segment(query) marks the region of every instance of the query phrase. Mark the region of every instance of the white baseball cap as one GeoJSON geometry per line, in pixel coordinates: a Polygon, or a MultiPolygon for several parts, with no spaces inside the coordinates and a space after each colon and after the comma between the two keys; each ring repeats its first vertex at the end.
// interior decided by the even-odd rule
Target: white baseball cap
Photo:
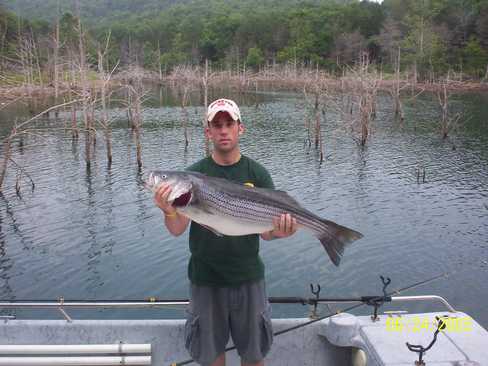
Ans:
{"type": "Polygon", "coordinates": [[[240,111],[236,103],[229,99],[225,99],[221,98],[214,101],[208,106],[207,115],[207,121],[210,123],[218,112],[227,112],[231,117],[234,121],[241,120],[240,111]]]}

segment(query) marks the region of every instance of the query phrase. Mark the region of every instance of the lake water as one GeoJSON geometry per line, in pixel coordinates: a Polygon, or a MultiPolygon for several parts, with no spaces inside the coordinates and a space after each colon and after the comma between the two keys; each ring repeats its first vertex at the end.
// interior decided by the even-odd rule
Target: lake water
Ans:
{"type": "MultiPolygon", "coordinates": [[[[488,149],[488,95],[468,94],[456,96],[456,105],[464,111],[465,121],[449,141],[443,141],[438,130],[438,109],[436,97],[426,95],[406,107],[406,119],[403,125],[393,119],[391,104],[387,96],[379,97],[378,115],[366,148],[358,147],[344,127],[338,114],[326,112],[324,126],[325,162],[320,165],[314,150],[304,145],[306,107],[300,94],[275,92],[255,95],[230,95],[242,104],[242,116],[247,129],[242,139],[243,153],[261,162],[270,172],[277,188],[286,190],[312,212],[364,233],[364,238],[348,247],[340,267],[334,267],[318,241],[309,233],[299,232],[291,238],[261,243],[261,254],[266,266],[267,289],[270,296],[310,296],[309,283],[322,284],[321,296],[352,296],[378,294],[381,290],[379,275],[392,277],[391,291],[444,272],[453,273],[448,279],[442,279],[404,293],[442,295],[455,307],[472,315],[484,326],[488,326],[488,149]],[[418,166],[425,167],[425,182],[416,180],[418,166]]],[[[37,185],[32,193],[24,183],[21,200],[15,193],[15,166],[9,166],[4,193],[0,200],[0,291],[2,300],[24,299],[138,299],[153,296],[164,298],[187,297],[188,232],[177,239],[169,235],[163,225],[161,212],[153,203],[152,194],[144,189],[137,168],[133,139],[122,108],[113,107],[110,114],[113,119],[113,166],[107,167],[102,133],[98,136],[92,169],[88,173],[85,166],[83,134],[76,143],[62,127],[71,118],[68,112],[40,120],[35,126],[43,129],[14,144],[14,160],[25,167],[37,185]]],[[[188,109],[191,121],[189,130],[190,144],[185,152],[181,109],[170,96],[156,94],[143,111],[143,174],[152,169],[182,169],[203,156],[202,108],[197,101],[188,109]]],[[[88,318],[155,317],[179,318],[185,315],[181,308],[137,311],[71,311],[72,316],[88,318]]],[[[21,121],[27,118],[24,106],[18,105],[0,112],[0,135],[5,136],[15,120],[21,121]]],[[[273,317],[307,316],[309,309],[300,305],[275,305],[273,317]]],[[[59,313],[46,311],[2,311],[24,318],[41,316],[59,318],[59,313]]],[[[416,311],[441,310],[438,305],[396,306],[416,311]]],[[[370,312],[365,307],[357,313],[370,312]]]]}

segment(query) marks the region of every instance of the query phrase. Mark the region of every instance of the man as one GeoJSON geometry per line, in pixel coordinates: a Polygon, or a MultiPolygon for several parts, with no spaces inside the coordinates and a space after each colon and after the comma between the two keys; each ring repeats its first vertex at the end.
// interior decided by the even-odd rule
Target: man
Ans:
{"type": "MultiPolygon", "coordinates": [[[[259,235],[231,236],[218,236],[197,223],[192,222],[189,237],[191,256],[188,268],[188,273],[191,284],[191,298],[185,330],[186,346],[193,359],[203,365],[221,366],[225,365],[225,349],[230,333],[241,359],[242,365],[264,365],[263,360],[271,345],[273,336],[271,325],[269,307],[264,282],[264,265],[259,257],[259,235]]],[[[213,145],[212,155],[190,166],[187,170],[200,172],[210,176],[225,178],[243,184],[265,188],[274,188],[272,180],[266,169],[240,152],[239,139],[244,132],[239,109],[236,103],[228,99],[218,99],[210,104],[207,111],[207,125],[205,133],[213,145]]],[[[191,220],[177,212],[168,200],[171,189],[168,185],[162,185],[155,193],[155,201],[164,213],[164,222],[169,232],[174,236],[182,235],[191,220]]],[[[260,237],[265,240],[288,237],[297,231],[295,219],[285,213],[275,219],[273,230],[261,234],[260,237]]]]}

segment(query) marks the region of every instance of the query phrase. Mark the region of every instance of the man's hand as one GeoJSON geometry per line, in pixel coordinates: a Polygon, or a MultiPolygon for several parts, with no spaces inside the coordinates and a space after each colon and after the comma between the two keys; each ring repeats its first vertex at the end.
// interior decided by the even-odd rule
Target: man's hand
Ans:
{"type": "Polygon", "coordinates": [[[162,184],[156,191],[154,195],[154,200],[156,204],[165,214],[166,215],[174,215],[176,214],[176,210],[168,200],[168,198],[172,190],[170,186],[166,184],[162,184]]]}
{"type": "Polygon", "coordinates": [[[296,219],[289,214],[282,214],[281,216],[273,219],[274,228],[270,231],[261,234],[261,238],[265,240],[272,240],[276,238],[285,238],[290,236],[294,234],[297,230],[297,224],[296,219]]]}
{"type": "Polygon", "coordinates": [[[289,214],[282,214],[281,216],[273,219],[274,228],[271,232],[274,237],[279,238],[283,238],[288,237],[294,234],[297,230],[297,224],[296,219],[289,214]]]}

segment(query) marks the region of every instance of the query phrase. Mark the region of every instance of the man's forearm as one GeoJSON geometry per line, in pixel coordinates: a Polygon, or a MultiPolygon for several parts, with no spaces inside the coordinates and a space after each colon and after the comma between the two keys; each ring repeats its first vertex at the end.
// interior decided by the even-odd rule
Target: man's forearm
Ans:
{"type": "Polygon", "coordinates": [[[172,235],[177,236],[181,235],[186,229],[189,223],[189,219],[186,217],[182,215],[177,212],[171,214],[167,214],[163,212],[165,224],[168,230],[172,235]]]}

